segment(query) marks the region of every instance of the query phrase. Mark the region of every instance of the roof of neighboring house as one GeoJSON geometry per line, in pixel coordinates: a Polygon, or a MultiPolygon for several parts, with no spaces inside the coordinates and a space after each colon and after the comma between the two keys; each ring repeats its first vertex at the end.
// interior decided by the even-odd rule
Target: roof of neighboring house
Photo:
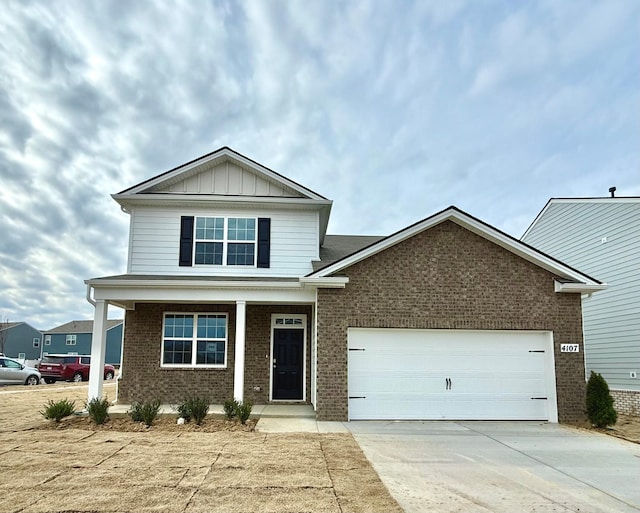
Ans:
{"type": "Polygon", "coordinates": [[[6,322],[4,323],[0,323],[0,331],[3,330],[10,329],[21,324],[24,324],[21,322],[6,322]]]}
{"type": "Polygon", "coordinates": [[[320,249],[320,261],[313,261],[313,271],[315,272],[343,258],[385,238],[384,236],[368,236],[346,235],[326,235],[324,242],[320,249]]]}
{"type": "MultiPolygon", "coordinates": [[[[75,320],[43,332],[44,334],[67,333],[71,334],[86,333],[93,333],[93,321],[89,320],[75,320]]],[[[111,329],[123,323],[123,319],[111,319],[107,321],[107,330],[111,329]]]]}

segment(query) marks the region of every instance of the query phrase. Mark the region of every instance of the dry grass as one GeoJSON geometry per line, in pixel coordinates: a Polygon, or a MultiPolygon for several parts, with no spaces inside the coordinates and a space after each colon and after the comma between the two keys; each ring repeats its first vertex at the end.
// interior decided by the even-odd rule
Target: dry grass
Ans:
{"type": "MultiPolygon", "coordinates": [[[[49,399],[74,399],[80,408],[87,392],[86,384],[0,388],[0,495],[0,512],[52,512],[67,511],[90,512],[343,512],[401,512],[400,508],[390,495],[350,434],[270,434],[247,431],[229,431],[235,426],[208,419],[200,429],[192,425],[175,427],[174,418],[160,421],[150,429],[137,426],[138,431],[129,431],[132,424],[126,419],[113,419],[103,428],[97,428],[85,418],[68,419],[58,428],[37,413],[49,399]]],[[[104,387],[107,395],[115,395],[114,385],[109,384],[104,387]]]]}

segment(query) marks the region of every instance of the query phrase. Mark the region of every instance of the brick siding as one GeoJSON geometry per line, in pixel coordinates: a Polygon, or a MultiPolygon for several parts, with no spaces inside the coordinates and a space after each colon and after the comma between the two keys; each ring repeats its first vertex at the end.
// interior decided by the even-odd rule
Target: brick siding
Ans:
{"type": "Polygon", "coordinates": [[[614,403],[614,407],[618,413],[623,414],[636,416],[640,416],[640,391],[624,390],[619,390],[611,389],[610,392],[615,401],[614,403]]]}
{"type": "Polygon", "coordinates": [[[580,294],[555,294],[552,274],[448,220],[342,271],[350,280],[345,289],[319,289],[317,310],[318,340],[317,417],[322,420],[348,420],[347,349],[347,327],[494,330],[544,330],[553,331],[559,418],[561,422],[583,421],[585,417],[585,385],[580,294]],[[560,343],[576,343],[580,345],[580,353],[560,353],[560,343]]]}
{"type": "MultiPolygon", "coordinates": [[[[122,367],[124,372],[118,386],[118,400],[122,403],[159,399],[164,403],[177,404],[189,396],[196,395],[207,397],[213,404],[221,404],[224,400],[233,396],[233,380],[235,356],[235,304],[226,305],[214,304],[179,304],[148,303],[137,304],[135,310],[126,312],[122,367]],[[160,366],[163,316],[164,312],[200,312],[228,314],[228,334],[227,365],[225,369],[197,368],[164,368],[160,366]]],[[[310,360],[311,306],[273,305],[247,305],[246,317],[247,321],[245,343],[245,380],[244,397],[257,404],[267,404],[269,398],[271,323],[271,314],[307,314],[307,327],[306,352],[307,398],[310,398],[310,360]],[[254,391],[255,386],[260,387],[260,391],[254,391]]]]}

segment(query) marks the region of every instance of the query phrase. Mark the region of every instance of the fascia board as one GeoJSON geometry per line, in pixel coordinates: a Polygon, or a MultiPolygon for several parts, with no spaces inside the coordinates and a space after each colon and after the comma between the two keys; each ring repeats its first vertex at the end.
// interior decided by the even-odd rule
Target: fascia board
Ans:
{"type": "Polygon", "coordinates": [[[580,283],[564,283],[554,280],[554,288],[555,292],[560,293],[575,293],[590,294],[607,289],[609,285],[605,284],[601,284],[595,285],[580,283]]]}
{"type": "Polygon", "coordinates": [[[349,281],[349,277],[301,277],[300,282],[305,286],[309,285],[318,288],[345,288],[349,281]]]}
{"type": "Polygon", "coordinates": [[[139,288],[154,289],[158,288],[169,289],[217,289],[221,288],[228,289],[299,289],[302,287],[300,282],[296,281],[284,281],[280,282],[272,281],[259,281],[243,282],[228,280],[230,281],[190,280],[164,280],[160,279],[148,280],[129,280],[115,279],[111,280],[99,279],[91,279],[84,282],[95,289],[120,288],[139,288]]]}
{"type": "Polygon", "coordinates": [[[330,209],[332,205],[332,200],[318,200],[302,198],[265,197],[247,196],[221,196],[190,194],[161,193],[132,195],[126,194],[115,194],[111,197],[123,206],[148,205],[154,205],[165,206],[173,204],[184,206],[210,206],[218,204],[225,205],[260,205],[283,206],[291,208],[322,209],[330,209]]]}
{"type": "Polygon", "coordinates": [[[591,285],[601,285],[598,281],[573,269],[494,228],[452,207],[395,234],[361,251],[316,272],[309,275],[309,277],[323,277],[328,276],[409,238],[442,222],[449,220],[498,245],[534,264],[555,274],[591,285]]]}
{"type": "Polygon", "coordinates": [[[326,198],[295,182],[226,147],[202,157],[182,166],[141,183],[131,188],[126,190],[126,195],[137,195],[160,184],[177,180],[183,175],[187,175],[198,168],[203,166],[212,161],[224,157],[237,162],[242,166],[264,176],[270,180],[283,185],[294,190],[310,199],[321,200],[326,200],[326,198]]]}

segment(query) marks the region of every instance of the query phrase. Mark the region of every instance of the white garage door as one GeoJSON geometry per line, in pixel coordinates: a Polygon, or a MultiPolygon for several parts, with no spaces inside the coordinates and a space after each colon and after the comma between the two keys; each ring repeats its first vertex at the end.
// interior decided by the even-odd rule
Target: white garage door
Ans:
{"type": "Polygon", "coordinates": [[[437,330],[373,329],[350,328],[348,334],[348,372],[349,418],[353,420],[393,419],[416,420],[440,419],[477,420],[546,420],[557,423],[557,412],[552,334],[545,332],[437,330]]]}

